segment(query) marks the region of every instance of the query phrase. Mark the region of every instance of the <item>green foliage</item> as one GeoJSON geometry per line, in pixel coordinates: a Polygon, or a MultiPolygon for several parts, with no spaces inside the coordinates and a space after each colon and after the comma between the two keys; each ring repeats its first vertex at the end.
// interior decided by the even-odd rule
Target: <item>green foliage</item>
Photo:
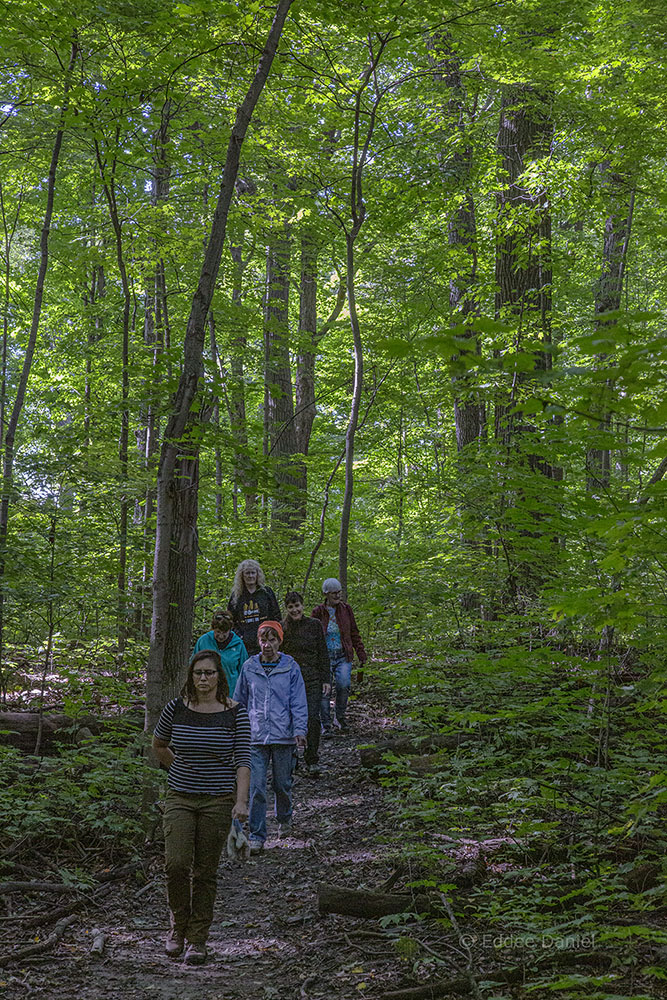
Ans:
{"type": "Polygon", "coordinates": [[[612,957],[614,968],[610,976],[543,974],[529,988],[559,991],[579,983],[586,996],[591,985],[622,981],[627,967],[645,963],[641,982],[650,983],[650,956],[666,942],[658,918],[665,904],[665,756],[658,748],[664,744],[664,714],[653,701],[656,678],[649,669],[640,670],[633,684],[616,676],[611,663],[562,654],[548,647],[515,646],[512,650],[472,655],[466,651],[385,665],[375,678],[414,733],[464,733],[469,737],[454,750],[441,750],[429,757],[427,770],[417,767],[421,759],[386,754],[378,773],[397,824],[397,841],[421,878],[414,884],[434,886],[452,898],[459,920],[476,939],[504,941],[505,961],[522,942],[529,960],[544,960],[544,952],[533,955],[534,941],[548,941],[550,948],[603,951],[612,957]],[[473,886],[464,892],[454,887],[462,867],[472,861],[477,865],[473,886]]]}
{"type": "Polygon", "coordinates": [[[21,840],[40,842],[40,850],[57,853],[63,849],[70,852],[74,846],[96,849],[108,857],[124,854],[138,845],[143,835],[141,820],[141,794],[143,778],[149,774],[142,753],[143,737],[128,741],[125,735],[122,742],[110,735],[72,748],[63,748],[56,758],[37,759],[23,756],[12,748],[0,747],[0,766],[3,776],[3,786],[0,795],[0,822],[4,847],[21,840]]]}

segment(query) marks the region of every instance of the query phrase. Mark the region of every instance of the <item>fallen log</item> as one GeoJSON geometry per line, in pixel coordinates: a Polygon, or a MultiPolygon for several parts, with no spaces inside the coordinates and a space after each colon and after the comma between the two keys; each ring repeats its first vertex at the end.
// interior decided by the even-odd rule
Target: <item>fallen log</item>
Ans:
{"type": "Polygon", "coordinates": [[[471,732],[466,732],[446,734],[435,734],[419,737],[401,737],[383,741],[370,747],[361,748],[359,752],[361,766],[369,769],[376,767],[381,764],[384,753],[392,753],[398,756],[427,756],[444,749],[452,750],[466,743],[479,739],[479,734],[471,732]]]}
{"type": "Polygon", "coordinates": [[[367,890],[355,890],[322,883],[317,886],[318,908],[321,914],[335,913],[364,918],[375,918],[394,913],[411,912],[426,912],[432,910],[432,902],[426,894],[394,893],[384,893],[367,890]]]}
{"type": "Polygon", "coordinates": [[[44,712],[41,716],[41,729],[39,712],[4,711],[0,713],[0,743],[14,747],[28,754],[34,754],[39,736],[39,751],[43,753],[55,750],[59,742],[75,745],[100,733],[99,726],[94,716],[89,715],[75,719],[65,714],[44,712]]]}

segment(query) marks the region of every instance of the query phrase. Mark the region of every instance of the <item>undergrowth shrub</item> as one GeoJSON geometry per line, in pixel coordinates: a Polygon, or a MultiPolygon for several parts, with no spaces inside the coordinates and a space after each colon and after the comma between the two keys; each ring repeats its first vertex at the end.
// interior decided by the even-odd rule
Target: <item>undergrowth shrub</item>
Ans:
{"type": "Polygon", "coordinates": [[[111,733],[102,738],[89,741],[77,747],[63,747],[57,757],[41,758],[26,757],[13,748],[0,747],[0,773],[4,776],[0,788],[0,849],[5,850],[14,842],[39,840],[41,850],[59,853],[78,848],[98,850],[110,858],[134,849],[142,840],[141,805],[142,788],[147,766],[142,756],[143,734],[138,734],[120,744],[111,733]]]}
{"type": "Polygon", "coordinates": [[[461,924],[472,931],[472,940],[489,943],[494,961],[525,963],[546,962],[544,946],[572,951],[575,964],[586,950],[604,953],[614,969],[607,978],[618,983],[610,993],[592,970],[576,979],[545,970],[540,981],[543,988],[573,996],[625,997],[656,989],[667,976],[660,968],[667,935],[659,923],[667,908],[667,831],[667,760],[662,693],[662,668],[646,666],[633,676],[622,676],[610,662],[569,656],[549,648],[516,647],[492,655],[466,650],[384,664],[378,679],[405,726],[416,734],[465,732],[469,738],[452,750],[439,750],[427,759],[386,754],[378,773],[397,825],[396,838],[419,886],[429,886],[451,896],[461,924]],[[458,873],[473,862],[475,869],[465,892],[453,887],[458,873]],[[627,977],[633,989],[626,993],[619,983],[627,977]]]}

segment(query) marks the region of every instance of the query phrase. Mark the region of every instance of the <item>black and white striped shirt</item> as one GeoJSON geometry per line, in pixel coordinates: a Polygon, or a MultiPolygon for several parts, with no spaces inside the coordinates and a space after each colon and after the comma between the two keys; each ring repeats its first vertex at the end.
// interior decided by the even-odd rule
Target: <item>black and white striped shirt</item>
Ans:
{"type": "Polygon", "coordinates": [[[230,795],[234,790],[237,768],[244,766],[250,767],[250,721],[246,710],[242,705],[212,713],[196,712],[186,707],[180,696],[169,702],[163,710],[154,731],[155,737],[168,743],[176,756],[168,772],[168,786],[176,791],[193,794],[230,795]]]}

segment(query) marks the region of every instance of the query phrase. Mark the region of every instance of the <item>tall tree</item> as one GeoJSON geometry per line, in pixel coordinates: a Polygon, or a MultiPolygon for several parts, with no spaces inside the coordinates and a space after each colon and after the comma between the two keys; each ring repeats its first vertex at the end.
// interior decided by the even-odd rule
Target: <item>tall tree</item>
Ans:
{"type": "MultiPolygon", "coordinates": [[[[229,247],[233,264],[231,321],[234,332],[231,342],[231,377],[229,391],[230,424],[235,442],[233,458],[234,468],[234,490],[236,498],[240,490],[243,497],[245,514],[250,517],[254,514],[257,500],[257,477],[250,459],[247,426],[245,388],[245,369],[248,338],[242,310],[243,298],[243,274],[247,262],[243,258],[243,246],[239,243],[234,243],[229,247]]],[[[241,197],[252,197],[255,193],[255,186],[248,179],[238,179],[237,191],[241,197]]]]}
{"type": "MultiPolygon", "coordinates": [[[[312,230],[305,228],[301,238],[300,293],[299,304],[299,345],[296,358],[295,385],[295,444],[297,452],[304,457],[308,456],[313,425],[317,413],[315,387],[317,348],[336,322],[344,306],[346,297],[346,286],[344,281],[340,281],[336,299],[331,313],[325,322],[318,325],[317,315],[318,259],[316,237],[312,230]]],[[[305,522],[308,492],[307,465],[304,460],[295,465],[296,496],[295,501],[298,507],[299,522],[305,522]]]]}
{"type": "Polygon", "coordinates": [[[460,452],[483,437],[485,426],[485,408],[472,378],[466,370],[466,355],[471,351],[477,354],[479,347],[474,321],[480,314],[479,294],[477,286],[477,229],[475,205],[471,187],[473,160],[473,147],[468,133],[472,117],[467,101],[460,60],[455,54],[451,34],[442,31],[428,37],[427,43],[435,80],[447,89],[447,106],[442,129],[446,151],[439,158],[449,201],[453,204],[448,221],[448,243],[454,254],[453,272],[449,281],[449,299],[453,323],[464,327],[464,337],[470,340],[470,347],[463,350],[457,367],[462,368],[453,377],[455,427],[457,448],[460,452]]]}
{"type": "Polygon", "coordinates": [[[296,430],[294,420],[294,403],[290,356],[289,327],[289,296],[291,280],[291,236],[288,226],[281,220],[272,225],[267,248],[266,263],[266,287],[264,309],[264,414],[265,450],[275,471],[275,491],[272,501],[272,525],[291,525],[298,524],[299,510],[294,505],[295,491],[298,487],[293,466],[296,449],[296,430]]]}
{"type": "MultiPolygon", "coordinates": [[[[157,481],[157,517],[153,585],[153,609],[150,652],[147,669],[146,726],[152,729],[164,700],[177,688],[188,652],[192,627],[193,603],[178,608],[172,599],[170,565],[173,551],[180,548],[179,527],[176,518],[177,469],[180,447],[200,382],[207,313],[210,307],[220,263],[227,227],[227,220],[238,174],[241,150],[252,116],[269,74],[292,0],[280,0],[255,75],[239,108],[231,132],[215,212],[196,291],[193,298],[185,336],[183,365],[171,412],[166,425],[160,452],[157,481]],[[169,659],[166,654],[168,640],[171,647],[169,659]],[[170,633],[179,637],[172,642],[170,633]]],[[[195,458],[200,442],[195,439],[190,442],[195,458]]],[[[191,536],[192,526],[187,525],[187,534],[191,536]]],[[[196,567],[196,558],[191,564],[191,570],[196,567]]]]}
{"type": "MultiPolygon", "coordinates": [[[[526,343],[534,358],[534,370],[544,370],[550,365],[552,264],[551,259],[551,218],[545,180],[535,173],[534,165],[548,156],[553,132],[553,125],[546,93],[524,84],[503,88],[497,144],[504,184],[498,195],[498,232],[496,248],[496,316],[511,323],[514,336],[514,353],[518,356],[526,343]]],[[[496,435],[508,442],[520,426],[520,409],[521,391],[527,380],[517,366],[514,373],[507,403],[496,408],[496,435]]]]}
{"type": "MultiPolygon", "coordinates": [[[[602,165],[604,199],[607,206],[607,215],[605,219],[600,274],[595,290],[594,317],[596,330],[603,336],[605,328],[615,323],[609,315],[620,309],[627,255],[632,226],[635,198],[635,191],[629,170],[614,169],[608,162],[602,165]]],[[[611,470],[611,448],[607,445],[588,449],[586,458],[587,484],[590,493],[596,493],[607,488],[610,484],[611,470]]],[[[609,379],[604,379],[593,394],[593,407],[599,414],[597,432],[608,435],[611,429],[610,405],[613,386],[609,379]]],[[[599,353],[596,360],[598,371],[603,371],[607,360],[607,353],[599,353]]]]}
{"type": "Polygon", "coordinates": [[[366,219],[366,204],[364,200],[364,174],[374,133],[380,102],[394,84],[381,86],[378,79],[377,70],[385,50],[392,37],[390,30],[377,37],[369,35],[367,39],[368,63],[354,95],[354,112],[352,122],[351,164],[349,190],[349,210],[348,221],[337,216],[345,234],[346,258],[346,280],[347,302],[353,339],[354,357],[354,377],[349,419],[345,439],[345,488],[342,507],[339,537],[338,570],[343,591],[347,591],[349,529],[354,490],[354,449],[362,395],[364,362],[362,337],[356,298],[356,242],[366,219]],[[371,93],[370,108],[364,105],[368,89],[371,93]]]}
{"type": "Polygon", "coordinates": [[[170,128],[176,109],[171,98],[165,97],[159,112],[159,122],[153,134],[152,149],[152,167],[150,179],[150,202],[157,220],[157,230],[150,262],[146,268],[146,279],[143,339],[151,360],[145,378],[138,425],[135,431],[139,461],[149,478],[141,503],[136,502],[134,520],[141,531],[143,547],[135,588],[134,624],[137,634],[148,633],[150,626],[147,614],[149,602],[152,561],[150,557],[150,528],[155,510],[154,464],[159,442],[161,362],[170,347],[170,330],[165,261],[160,249],[160,238],[164,232],[164,225],[160,223],[161,213],[169,198],[171,167],[169,156],[170,128]]]}
{"type": "Polygon", "coordinates": [[[131,294],[124,254],[122,223],[118,206],[116,179],[118,140],[117,130],[110,164],[102,151],[96,137],[94,141],[97,161],[110,219],[113,227],[117,266],[121,282],[123,297],[122,325],[121,330],[122,360],[119,449],[119,490],[120,494],[117,590],[118,622],[118,649],[121,662],[125,654],[128,621],[127,608],[127,578],[128,522],[130,503],[128,493],[129,431],[129,398],[130,392],[129,353],[131,294]]]}
{"type": "MultiPolygon", "coordinates": [[[[517,470],[522,483],[509,488],[517,492],[526,524],[516,537],[513,548],[506,539],[502,544],[508,563],[507,586],[514,600],[519,591],[531,590],[541,583],[553,553],[536,558],[532,545],[529,553],[521,539],[535,538],[542,515],[534,496],[542,487],[521,476],[522,463],[527,459],[531,472],[552,478],[552,467],[534,447],[535,430],[523,410],[526,401],[534,390],[535,379],[551,367],[551,298],[552,276],[551,217],[544,171],[552,141],[553,127],[548,93],[524,83],[503,88],[497,144],[504,184],[497,197],[496,284],[496,317],[510,324],[513,338],[511,384],[504,400],[496,404],[496,438],[506,447],[507,471],[517,470]]],[[[502,503],[512,506],[512,498],[504,497],[502,503]]]]}

